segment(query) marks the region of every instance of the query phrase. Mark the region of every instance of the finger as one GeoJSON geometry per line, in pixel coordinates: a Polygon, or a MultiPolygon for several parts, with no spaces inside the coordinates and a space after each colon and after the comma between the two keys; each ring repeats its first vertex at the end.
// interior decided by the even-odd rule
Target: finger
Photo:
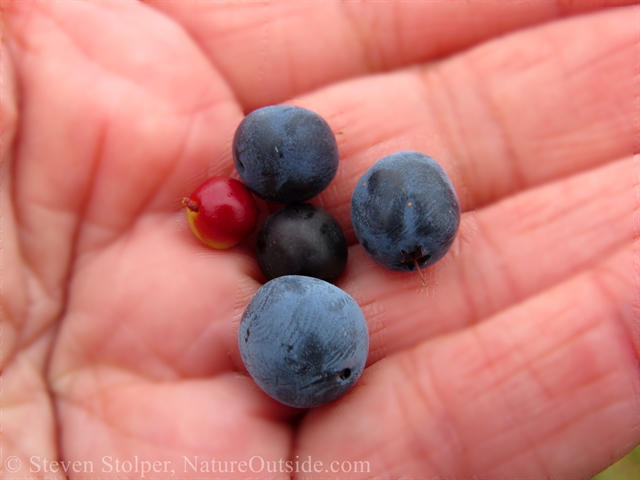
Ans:
{"type": "Polygon", "coordinates": [[[507,200],[463,216],[461,231],[449,255],[425,272],[427,287],[423,287],[416,273],[390,272],[374,264],[359,246],[351,247],[348,268],[338,284],[354,296],[365,312],[371,331],[371,362],[425,340],[478,323],[495,314],[593,267],[637,235],[631,218],[638,215],[637,188],[637,159],[628,158],[576,176],[524,192],[507,200]]]}
{"type": "Polygon", "coordinates": [[[353,477],[394,477],[503,478],[528,477],[552,478],[590,477],[637,444],[638,349],[636,332],[639,309],[637,275],[633,270],[640,247],[637,240],[632,250],[631,243],[602,264],[471,329],[424,344],[391,357],[370,369],[353,392],[337,405],[310,413],[302,427],[298,455],[324,462],[368,462],[370,473],[353,477]]]}
{"type": "Polygon", "coordinates": [[[504,33],[564,16],[631,2],[610,1],[580,2],[547,1],[512,4],[508,2],[277,2],[263,3],[168,2],[149,0],[149,4],[180,22],[234,88],[235,93],[246,110],[283,101],[335,81],[443,57],[504,33]]]}
{"type": "Polygon", "coordinates": [[[298,99],[295,103],[316,110],[328,120],[336,134],[342,159],[336,179],[315,201],[336,215],[351,242],[355,241],[351,228],[349,203],[356,181],[370,165],[386,154],[409,149],[422,151],[435,157],[451,177],[465,211],[477,208],[521,190],[600,165],[610,160],[631,154],[637,150],[637,91],[636,72],[638,7],[624,8],[565,20],[526,31],[477,48],[436,65],[383,76],[353,80],[298,99]]]}

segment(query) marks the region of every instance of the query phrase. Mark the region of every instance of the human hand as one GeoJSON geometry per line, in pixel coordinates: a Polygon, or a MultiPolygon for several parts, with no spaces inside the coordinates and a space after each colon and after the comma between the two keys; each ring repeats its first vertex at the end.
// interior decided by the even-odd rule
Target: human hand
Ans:
{"type": "Polygon", "coordinates": [[[600,470],[638,444],[638,162],[637,8],[597,10],[576,18],[556,18],[597,8],[595,1],[577,4],[472,2],[218,4],[214,2],[3,2],[6,46],[2,52],[2,411],[3,478],[252,477],[566,478],[586,477],[600,470]],[[235,334],[242,310],[262,281],[249,242],[228,251],[206,250],[190,233],[179,201],[209,175],[234,175],[230,143],[244,110],[290,100],[320,113],[335,130],[342,158],[337,178],[314,202],[334,213],[351,243],[348,269],[338,283],[362,305],[371,333],[370,365],[354,390],[336,403],[303,414],[270,401],[246,376],[237,351],[235,334]],[[440,160],[457,188],[464,212],[458,240],[446,258],[425,272],[426,288],[415,275],[387,272],[374,265],[356,243],[349,216],[350,193],[362,172],[382,155],[404,149],[420,150],[440,160]]]}

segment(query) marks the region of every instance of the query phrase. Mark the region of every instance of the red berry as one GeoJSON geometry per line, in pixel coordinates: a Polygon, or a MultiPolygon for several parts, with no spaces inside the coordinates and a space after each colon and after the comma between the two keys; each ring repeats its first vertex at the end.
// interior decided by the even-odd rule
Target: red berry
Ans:
{"type": "Polygon", "coordinates": [[[186,209],[188,221],[193,232],[201,241],[212,248],[221,249],[229,248],[239,243],[250,233],[255,229],[258,218],[258,209],[252,194],[242,182],[228,177],[212,177],[199,186],[188,198],[184,198],[182,202],[186,209]]]}

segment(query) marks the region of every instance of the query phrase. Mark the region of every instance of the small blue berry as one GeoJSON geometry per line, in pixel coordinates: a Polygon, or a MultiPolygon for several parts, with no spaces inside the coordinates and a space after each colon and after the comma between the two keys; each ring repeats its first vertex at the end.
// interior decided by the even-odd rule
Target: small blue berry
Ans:
{"type": "Polygon", "coordinates": [[[351,200],[351,217],[356,236],[367,253],[379,264],[388,269],[399,271],[410,271],[431,265],[442,258],[450,248],[454,240],[460,224],[460,207],[456,193],[446,173],[434,159],[422,153],[413,151],[403,151],[383,158],[370,167],[357,184],[351,200]]]}
{"type": "Polygon", "coordinates": [[[233,157],[237,170],[246,186],[259,197],[270,202],[286,204],[305,201],[321,193],[329,184],[337,172],[339,157],[335,136],[326,121],[316,113],[300,107],[285,105],[278,105],[260,108],[248,114],[238,127],[233,140],[233,157]]]}
{"type": "Polygon", "coordinates": [[[369,338],[367,326],[363,313],[355,301],[346,292],[323,280],[305,276],[290,275],[276,278],[263,285],[256,293],[245,310],[239,326],[238,341],[242,359],[250,375],[264,392],[281,403],[298,408],[312,408],[336,400],[353,387],[363,371],[368,354],[369,338]]]}
{"type": "Polygon", "coordinates": [[[262,271],[269,279],[286,275],[306,275],[334,283],[345,269],[348,257],[347,243],[339,223],[329,212],[312,204],[300,203],[286,206],[271,215],[262,226],[258,234],[256,242],[257,261],[262,271]]]}

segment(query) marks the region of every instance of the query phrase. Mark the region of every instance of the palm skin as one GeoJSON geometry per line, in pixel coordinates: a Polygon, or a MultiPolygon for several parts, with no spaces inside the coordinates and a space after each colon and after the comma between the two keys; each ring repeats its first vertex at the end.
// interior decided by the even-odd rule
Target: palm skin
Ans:
{"type": "Polygon", "coordinates": [[[584,478],[600,470],[638,444],[638,332],[637,157],[637,6],[608,9],[605,2],[561,7],[550,1],[512,6],[490,2],[339,4],[323,3],[228,4],[193,2],[3,2],[6,40],[2,53],[2,264],[3,286],[2,377],[3,477],[139,477],[146,467],[145,478],[313,477],[584,478]],[[245,110],[289,100],[323,114],[337,134],[341,157],[340,171],[329,189],[314,201],[336,215],[352,244],[347,271],[338,284],[361,304],[372,334],[369,367],[355,389],[337,403],[304,414],[274,403],[251,383],[238,357],[235,333],[243,308],[262,282],[249,241],[226,252],[206,250],[190,233],[179,202],[206,176],[234,175],[229,142],[245,110]],[[426,287],[414,276],[383,271],[371,262],[356,243],[348,214],[349,196],[359,175],[381,155],[404,149],[422,150],[441,161],[459,192],[464,212],[460,234],[449,256],[426,272],[426,287]],[[303,463],[309,457],[319,472],[290,472],[280,460],[303,463]],[[266,461],[283,472],[252,472],[238,462],[253,460],[254,470],[266,461]]]}

